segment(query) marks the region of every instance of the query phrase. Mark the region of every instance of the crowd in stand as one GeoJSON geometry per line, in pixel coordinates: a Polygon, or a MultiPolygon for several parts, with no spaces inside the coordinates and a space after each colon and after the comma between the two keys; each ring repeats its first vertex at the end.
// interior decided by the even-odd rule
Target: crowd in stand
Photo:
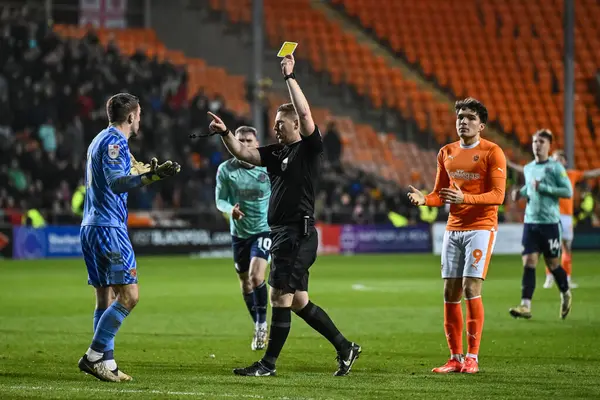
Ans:
{"type": "MultiPolygon", "coordinates": [[[[106,126],[105,103],[110,94],[126,91],[139,96],[142,109],[141,136],[130,141],[131,151],[138,160],[146,161],[153,157],[176,160],[182,165],[182,173],[176,178],[129,193],[129,208],[135,210],[182,209],[220,217],[214,206],[215,168],[229,156],[217,137],[189,140],[188,134],[208,127],[207,110],[216,113],[231,127],[250,123],[227,109],[226,101],[223,97],[210,98],[201,92],[188,96],[186,69],[150,58],[140,51],[130,57],[122,56],[112,41],[104,48],[92,30],[81,40],[58,37],[43,17],[25,7],[21,9],[0,8],[0,221],[20,223],[22,213],[29,208],[40,209],[49,221],[71,221],[74,217],[71,211],[71,195],[83,181],[86,149],[94,136],[106,126]]],[[[405,193],[397,185],[379,180],[340,162],[342,147],[334,122],[328,124],[324,138],[326,153],[322,185],[318,195],[317,214],[321,219],[331,222],[386,222],[389,209],[409,215],[405,193]]]]}
{"type": "MultiPolygon", "coordinates": [[[[83,181],[86,149],[93,137],[107,125],[105,102],[111,94],[127,91],[140,97],[142,109],[141,135],[130,141],[131,151],[139,161],[147,161],[153,157],[178,161],[182,166],[182,172],[177,178],[131,192],[129,198],[129,209],[153,212],[160,210],[175,210],[191,219],[224,221],[214,206],[215,171],[221,162],[230,157],[218,138],[189,139],[188,135],[208,128],[207,110],[217,113],[230,128],[251,123],[230,111],[224,98],[220,96],[210,98],[202,92],[189,94],[185,68],[149,58],[141,51],[130,57],[122,55],[114,42],[103,47],[92,30],[82,39],[61,38],[54,33],[43,16],[24,7],[19,9],[0,8],[0,222],[19,224],[24,210],[38,208],[49,222],[78,222],[71,209],[72,194],[83,181]]],[[[417,223],[422,220],[419,210],[408,205],[405,188],[354,168],[350,163],[342,163],[342,146],[336,124],[330,120],[324,132],[325,159],[321,183],[316,202],[316,213],[319,220],[334,223],[389,223],[388,213],[392,211],[406,217],[409,223],[417,223]]],[[[522,211],[513,209],[501,217],[516,221],[522,217],[522,211]]],[[[446,210],[442,209],[437,216],[438,220],[445,220],[446,210]]],[[[522,178],[513,175],[515,185],[522,182],[522,178]]],[[[272,133],[267,133],[268,140],[273,140],[272,133]]]]}

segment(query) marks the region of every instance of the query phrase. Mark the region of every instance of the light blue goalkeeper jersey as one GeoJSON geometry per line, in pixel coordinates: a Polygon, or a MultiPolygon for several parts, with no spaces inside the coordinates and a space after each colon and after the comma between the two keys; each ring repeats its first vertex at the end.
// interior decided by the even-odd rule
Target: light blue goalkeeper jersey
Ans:
{"type": "Polygon", "coordinates": [[[570,198],[573,194],[573,189],[565,169],[562,164],[551,159],[546,160],[548,161],[540,162],[532,161],[524,167],[525,184],[520,190],[520,194],[527,198],[524,223],[541,224],[559,223],[560,219],[559,204],[559,198],[570,198]],[[534,189],[534,182],[539,180],[539,185],[537,190],[534,189]]]}
{"type": "Polygon", "coordinates": [[[247,238],[258,233],[270,231],[267,219],[269,200],[271,193],[271,187],[266,168],[262,167],[247,167],[235,158],[222,162],[217,171],[215,195],[217,209],[230,215],[235,204],[239,204],[239,209],[246,215],[240,220],[230,219],[230,230],[232,235],[241,238],[247,238]]]}
{"type": "Polygon", "coordinates": [[[127,191],[116,191],[117,187],[116,182],[125,177],[130,175],[131,163],[129,149],[127,140],[123,134],[113,126],[109,126],[97,135],[88,147],[85,181],[86,188],[82,226],[90,225],[127,228],[127,220],[128,216],[127,201],[128,195],[127,191]]]}

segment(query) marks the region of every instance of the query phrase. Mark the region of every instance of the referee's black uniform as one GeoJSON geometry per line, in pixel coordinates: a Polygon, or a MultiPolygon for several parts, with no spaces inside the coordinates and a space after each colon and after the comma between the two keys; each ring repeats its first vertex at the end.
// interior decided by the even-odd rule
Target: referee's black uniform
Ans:
{"type": "Polygon", "coordinates": [[[323,145],[321,133],[315,124],[315,131],[309,136],[302,136],[300,141],[288,145],[274,144],[258,148],[262,163],[267,169],[271,183],[271,194],[268,213],[268,223],[271,229],[271,250],[272,260],[269,281],[270,286],[282,290],[286,293],[308,290],[309,269],[316,259],[318,244],[318,235],[314,225],[314,205],[323,154],[323,145]]]}
{"type": "MultiPolygon", "coordinates": [[[[287,145],[276,144],[258,148],[262,165],[266,167],[271,183],[271,195],[269,205],[268,220],[271,230],[271,253],[272,259],[269,280],[270,286],[285,293],[294,293],[298,291],[308,291],[309,269],[316,259],[318,244],[318,235],[314,225],[314,204],[323,153],[322,138],[317,125],[310,136],[301,136],[301,140],[287,145]]],[[[309,300],[302,309],[293,312],[329,341],[337,351],[338,370],[333,375],[340,376],[347,376],[362,350],[360,345],[347,340],[324,310],[309,300]]],[[[234,374],[245,376],[266,376],[275,375],[276,371],[275,364],[290,332],[291,322],[291,306],[272,306],[268,345],[263,358],[248,367],[234,369],[234,374]]]]}

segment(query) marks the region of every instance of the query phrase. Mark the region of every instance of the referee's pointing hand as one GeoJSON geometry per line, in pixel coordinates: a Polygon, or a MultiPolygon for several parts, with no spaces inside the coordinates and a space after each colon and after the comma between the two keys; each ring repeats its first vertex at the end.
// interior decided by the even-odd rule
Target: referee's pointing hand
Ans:
{"type": "Polygon", "coordinates": [[[209,126],[209,131],[212,133],[222,133],[227,131],[227,128],[223,121],[216,115],[211,112],[208,112],[208,114],[212,119],[209,126]]]}

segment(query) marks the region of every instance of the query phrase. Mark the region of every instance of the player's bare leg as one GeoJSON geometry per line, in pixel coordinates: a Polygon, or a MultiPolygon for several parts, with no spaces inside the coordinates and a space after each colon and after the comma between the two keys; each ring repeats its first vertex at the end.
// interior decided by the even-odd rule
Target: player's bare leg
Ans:
{"type": "Polygon", "coordinates": [[[266,346],[268,338],[268,332],[266,319],[267,311],[267,289],[265,279],[265,273],[268,261],[260,257],[253,257],[250,263],[250,266],[248,279],[253,291],[254,301],[254,306],[256,317],[255,327],[253,340],[251,346],[252,350],[263,350],[266,346]]]}
{"type": "Polygon", "coordinates": [[[465,299],[467,312],[466,328],[468,348],[463,367],[462,366],[461,373],[476,373],[479,371],[478,362],[478,355],[483,328],[484,320],[484,309],[481,295],[482,291],[483,279],[471,277],[465,277],[463,280],[463,291],[465,299]]]}
{"type": "Polygon", "coordinates": [[[462,334],[463,330],[463,319],[461,303],[463,291],[462,278],[446,278],[444,281],[444,328],[448,345],[450,352],[450,358],[444,365],[434,368],[432,372],[444,374],[454,372],[460,372],[463,366],[464,359],[462,334]]]}
{"type": "Polygon", "coordinates": [[[559,290],[561,299],[559,316],[563,319],[565,319],[569,313],[571,309],[572,302],[572,298],[567,275],[565,271],[560,264],[560,260],[557,256],[556,258],[546,258],[546,263],[549,267],[553,275],[559,290]]]}
{"type": "MultiPolygon", "coordinates": [[[[107,346],[109,342],[113,340],[123,320],[135,306],[138,302],[139,296],[138,288],[137,284],[130,284],[126,285],[117,285],[113,286],[116,293],[116,300],[111,304],[109,309],[105,312],[100,320],[91,345],[87,352],[79,361],[79,368],[84,372],[104,381],[117,382],[131,380],[129,375],[122,373],[119,376],[118,367],[114,372],[109,368],[103,360],[104,350],[107,346]],[[107,325],[110,329],[104,329],[107,325]]],[[[113,295],[107,287],[105,290],[100,290],[101,306],[113,295]]]]}
{"type": "Polygon", "coordinates": [[[530,253],[522,256],[522,259],[524,267],[522,282],[522,288],[521,303],[517,307],[509,308],[509,314],[515,318],[522,318],[529,319],[532,317],[531,310],[531,303],[536,284],[535,269],[539,259],[539,253],[530,253]]]}

